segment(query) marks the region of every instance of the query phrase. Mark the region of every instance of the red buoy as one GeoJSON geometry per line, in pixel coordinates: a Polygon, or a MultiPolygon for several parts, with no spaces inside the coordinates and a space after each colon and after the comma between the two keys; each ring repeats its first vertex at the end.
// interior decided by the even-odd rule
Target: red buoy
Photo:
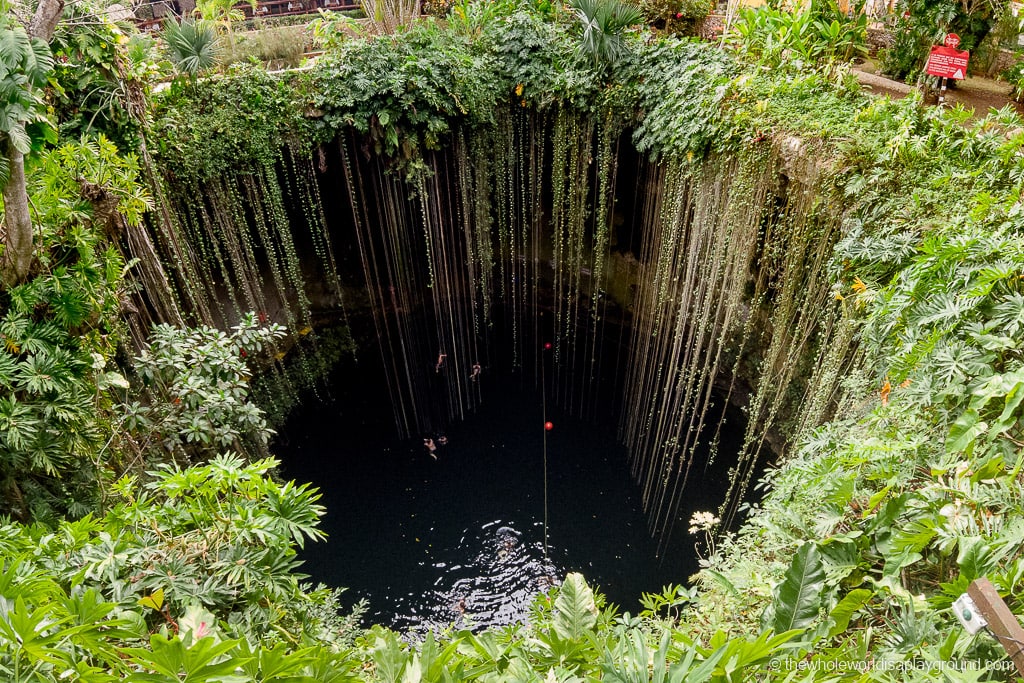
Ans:
{"type": "Polygon", "coordinates": [[[548,421],[544,423],[544,426],[545,430],[549,431],[553,430],[554,426],[552,422],[548,421]]]}
{"type": "Polygon", "coordinates": [[[547,350],[551,350],[553,345],[552,344],[551,342],[548,342],[544,343],[544,349],[547,350]]]}

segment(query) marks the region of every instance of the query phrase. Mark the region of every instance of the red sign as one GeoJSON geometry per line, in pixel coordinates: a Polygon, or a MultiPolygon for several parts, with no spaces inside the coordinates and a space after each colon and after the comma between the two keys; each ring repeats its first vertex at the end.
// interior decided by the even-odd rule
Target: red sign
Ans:
{"type": "Polygon", "coordinates": [[[945,36],[944,42],[944,46],[955,49],[959,46],[960,42],[960,37],[954,33],[950,33],[945,36]]]}
{"type": "Polygon", "coordinates": [[[969,52],[956,50],[952,48],[943,46],[932,46],[926,68],[927,75],[956,79],[962,79],[966,78],[969,56],[969,52]]]}

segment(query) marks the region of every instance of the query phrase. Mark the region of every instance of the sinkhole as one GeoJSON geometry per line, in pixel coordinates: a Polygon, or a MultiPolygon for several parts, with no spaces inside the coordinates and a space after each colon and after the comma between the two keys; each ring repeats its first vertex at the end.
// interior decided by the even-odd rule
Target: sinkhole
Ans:
{"type": "Polygon", "coordinates": [[[308,396],[281,430],[276,448],[287,475],[323,489],[331,540],[304,551],[310,574],[327,585],[348,587],[350,600],[368,598],[373,619],[405,628],[470,621],[481,626],[520,619],[532,593],[578,569],[625,609],[635,610],[640,593],[687,580],[699,565],[687,522],[694,511],[721,511],[723,529],[734,529],[768,454],[808,434],[829,416],[856,338],[831,290],[826,268],[843,218],[816,195],[820,166],[802,145],[766,143],[747,151],[654,160],[633,147],[628,130],[570,109],[542,112],[517,109],[497,115],[493,126],[459,128],[438,150],[422,150],[410,167],[397,166],[353,132],[305,155],[295,152],[207,183],[204,192],[174,194],[178,235],[162,248],[190,245],[167,256],[180,296],[215,321],[230,325],[245,309],[290,327],[299,358],[318,358],[337,342],[326,329],[343,324],[355,340],[356,354],[337,365],[327,386],[308,396]],[[548,437],[548,553],[544,553],[544,436],[548,437]],[[447,436],[434,461],[422,444],[447,436]]]}

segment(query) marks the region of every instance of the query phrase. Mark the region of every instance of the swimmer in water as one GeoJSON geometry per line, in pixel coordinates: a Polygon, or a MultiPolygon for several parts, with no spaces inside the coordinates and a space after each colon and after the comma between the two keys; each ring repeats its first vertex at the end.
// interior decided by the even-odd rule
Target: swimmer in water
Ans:
{"type": "Polygon", "coordinates": [[[478,377],[481,373],[481,367],[479,363],[474,363],[472,366],[472,373],[470,377],[471,381],[476,382],[478,377]]]}
{"type": "Polygon", "coordinates": [[[423,440],[424,446],[427,450],[429,455],[435,460],[437,460],[436,451],[437,447],[433,439],[428,437],[423,440]]]}
{"type": "Polygon", "coordinates": [[[448,356],[443,351],[439,353],[437,362],[435,368],[435,372],[439,373],[443,367],[444,361],[448,356]]]}
{"type": "Polygon", "coordinates": [[[463,597],[461,597],[458,602],[456,608],[460,615],[464,614],[467,608],[466,599],[463,597]]]}
{"type": "Polygon", "coordinates": [[[448,442],[448,438],[444,435],[440,435],[437,440],[437,444],[441,446],[446,446],[448,442]]]}

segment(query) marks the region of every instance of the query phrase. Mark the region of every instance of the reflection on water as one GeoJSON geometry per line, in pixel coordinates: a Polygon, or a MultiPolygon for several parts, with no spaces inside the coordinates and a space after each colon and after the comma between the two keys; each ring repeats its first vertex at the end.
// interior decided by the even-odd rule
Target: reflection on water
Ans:
{"type": "MultiPolygon", "coordinates": [[[[363,407],[350,401],[309,405],[286,424],[275,450],[283,462],[283,475],[319,486],[328,511],[321,526],[330,536],[326,543],[306,544],[303,570],[317,582],[350,589],[342,595],[350,604],[364,598],[370,603],[366,621],[414,630],[455,625],[480,627],[506,624],[525,618],[534,595],[576,570],[623,610],[637,611],[640,593],[658,591],[668,583],[684,583],[696,568],[691,539],[681,537],[668,556],[656,558],[656,546],[648,536],[635,485],[630,480],[625,453],[608,426],[579,421],[548,407],[547,417],[556,427],[547,433],[549,508],[549,558],[544,555],[544,417],[539,394],[504,387],[489,393],[481,412],[446,428],[447,444],[439,447],[433,460],[423,445],[423,434],[404,442],[391,438],[390,413],[370,401],[363,407]]],[[[695,510],[715,509],[715,485],[706,477],[681,507],[684,520],[695,510]]]]}
{"type": "Polygon", "coordinates": [[[432,564],[438,575],[430,591],[421,592],[414,591],[393,599],[392,625],[397,629],[433,630],[450,626],[476,628],[507,624],[523,620],[536,594],[560,583],[561,570],[544,553],[543,542],[525,542],[522,533],[512,526],[513,522],[494,520],[477,529],[464,529],[458,542],[453,547],[436,549],[435,557],[442,558],[432,564]]]}

